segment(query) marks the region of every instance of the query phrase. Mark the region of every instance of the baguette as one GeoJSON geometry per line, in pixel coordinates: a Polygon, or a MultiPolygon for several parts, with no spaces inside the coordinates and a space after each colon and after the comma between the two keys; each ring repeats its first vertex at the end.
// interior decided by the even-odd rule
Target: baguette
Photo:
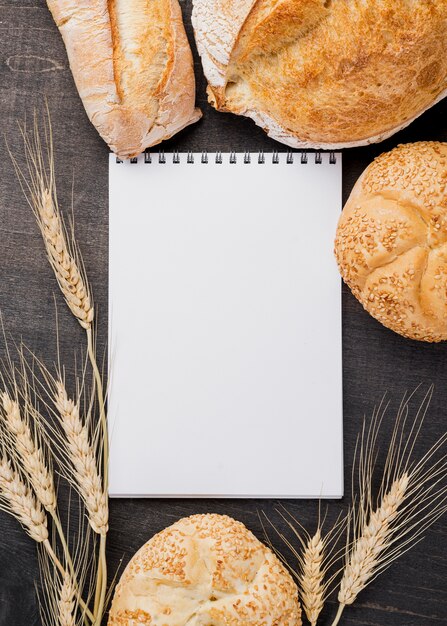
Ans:
{"type": "Polygon", "coordinates": [[[168,138],[200,118],[201,114],[195,107],[195,85],[191,53],[184,29],[180,7],[177,0],[134,0],[130,3],[124,0],[48,0],[47,4],[63,37],[74,79],[88,116],[112,151],[122,158],[132,157],[168,138]]]}

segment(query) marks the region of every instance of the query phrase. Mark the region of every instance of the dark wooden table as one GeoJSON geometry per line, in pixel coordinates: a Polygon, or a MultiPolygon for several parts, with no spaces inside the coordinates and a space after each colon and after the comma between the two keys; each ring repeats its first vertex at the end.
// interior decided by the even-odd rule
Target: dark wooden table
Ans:
{"type": "MultiPolygon", "coordinates": [[[[107,304],[107,149],[87,119],[72,80],[62,41],[43,0],[3,0],[0,6],[0,112],[3,130],[14,153],[22,153],[16,122],[30,116],[34,107],[41,109],[46,96],[53,119],[60,200],[68,207],[70,203],[72,181],[74,176],[74,210],[78,235],[100,315],[100,350],[105,351],[107,304]]],[[[433,400],[418,447],[419,453],[447,429],[447,350],[445,344],[431,345],[405,340],[372,320],[344,287],[343,292],[343,332],[346,493],[350,493],[350,470],[356,437],[364,414],[369,414],[387,390],[391,396],[391,408],[382,437],[386,442],[394,411],[404,391],[435,383],[433,400]]],[[[19,190],[9,158],[3,147],[0,169],[0,307],[6,328],[16,340],[21,338],[50,364],[56,355],[54,295],[57,291],[33,217],[19,190]]],[[[426,534],[426,538],[363,593],[356,604],[345,612],[344,625],[438,626],[447,623],[447,565],[446,552],[447,518],[442,519],[426,534]]],[[[274,501],[231,500],[112,500],[108,557],[112,573],[123,558],[126,563],[139,546],[158,531],[184,515],[211,511],[233,515],[262,537],[257,510],[264,510],[280,524],[274,501]]],[[[0,512],[0,626],[29,626],[40,623],[34,588],[38,575],[35,547],[14,519],[0,512]]],[[[197,97],[205,118],[163,146],[168,150],[260,150],[282,149],[249,120],[214,112],[206,102],[205,81],[196,55],[197,97]]],[[[345,199],[359,174],[376,155],[402,142],[421,140],[447,140],[447,101],[436,106],[404,131],[380,145],[344,151],[343,160],[345,199]]],[[[71,363],[74,349],[82,340],[81,330],[59,299],[60,353],[71,363]]],[[[319,505],[313,501],[292,501],[286,505],[310,530],[315,522],[319,505]]],[[[328,503],[330,518],[334,518],[350,499],[328,503]]],[[[190,0],[186,0],[183,9],[191,42],[190,0]]],[[[334,600],[327,605],[321,624],[325,624],[335,610],[334,600]]],[[[296,441],[296,455],[305,442],[296,441]]]]}

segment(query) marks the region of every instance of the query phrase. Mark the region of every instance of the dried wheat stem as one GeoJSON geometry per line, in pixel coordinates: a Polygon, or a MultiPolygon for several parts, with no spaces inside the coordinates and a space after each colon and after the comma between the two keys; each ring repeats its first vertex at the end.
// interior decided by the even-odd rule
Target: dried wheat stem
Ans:
{"type": "Polygon", "coordinates": [[[308,620],[312,626],[316,625],[319,616],[324,605],[324,598],[325,594],[323,561],[324,557],[324,543],[322,539],[320,529],[318,529],[314,536],[309,538],[306,544],[302,557],[302,570],[299,576],[299,582],[301,590],[301,598],[304,610],[308,620]]]}
{"type": "Polygon", "coordinates": [[[331,626],[336,626],[338,625],[345,607],[345,605],[341,604],[338,606],[338,610],[335,618],[331,626]]]}
{"type": "MultiPolygon", "coordinates": [[[[103,468],[103,487],[106,494],[108,493],[108,471],[109,449],[107,419],[105,409],[105,402],[101,375],[97,364],[93,338],[93,334],[92,327],[86,330],[87,336],[88,353],[95,380],[95,386],[100,413],[100,421],[102,433],[103,457],[102,456],[103,468]]],[[[94,605],[95,613],[98,618],[98,624],[100,624],[104,607],[107,588],[107,568],[105,550],[106,552],[106,536],[102,535],[100,540],[99,557],[94,605]]]]}
{"type": "Polygon", "coordinates": [[[17,401],[12,399],[6,391],[1,394],[1,403],[4,410],[5,424],[11,437],[15,452],[19,455],[23,469],[34,490],[37,497],[45,509],[51,513],[54,513],[56,506],[56,493],[52,474],[46,463],[45,455],[40,445],[36,442],[27,419],[21,413],[20,407],[17,401]]]}
{"type": "Polygon", "coordinates": [[[94,626],[101,626],[104,611],[107,586],[107,573],[106,550],[106,536],[104,533],[100,538],[99,563],[98,569],[97,584],[100,590],[98,595],[95,598],[95,605],[94,612],[96,616],[96,620],[94,626]]]}
{"type": "Polygon", "coordinates": [[[87,330],[87,343],[89,360],[93,371],[95,381],[95,385],[100,415],[100,421],[102,433],[102,438],[103,452],[102,456],[103,470],[103,477],[104,491],[108,493],[108,474],[109,448],[108,433],[107,418],[105,408],[105,401],[101,375],[97,363],[96,359],[92,327],[87,330]]]}
{"type": "Polygon", "coordinates": [[[90,524],[94,531],[100,535],[105,535],[108,530],[108,513],[107,498],[102,486],[102,481],[97,466],[95,453],[90,440],[89,432],[80,417],[79,408],[68,396],[62,381],[57,381],[56,385],[55,402],[60,417],[60,421],[66,437],[68,455],[71,463],[76,486],[85,504],[88,514],[90,524]]]}
{"type": "Polygon", "coordinates": [[[10,462],[4,457],[0,459],[0,497],[5,503],[5,508],[16,517],[23,526],[32,539],[39,543],[44,542],[48,539],[47,518],[42,506],[33,493],[30,488],[22,479],[18,472],[12,468],[10,462]]]}
{"type": "Polygon", "coordinates": [[[380,558],[385,549],[389,547],[393,532],[392,525],[398,515],[399,509],[404,500],[409,483],[409,477],[407,472],[394,481],[389,490],[384,496],[379,507],[371,513],[369,520],[365,520],[354,543],[341,580],[338,598],[340,605],[344,606],[352,604],[376,572],[377,568],[380,564],[380,558]]]}
{"type": "Polygon", "coordinates": [[[72,253],[68,244],[64,224],[54,199],[53,191],[42,184],[39,195],[33,194],[33,204],[44,241],[49,260],[61,290],[71,311],[83,328],[87,329],[91,327],[94,315],[94,311],[89,293],[88,286],[84,278],[83,273],[72,253]]]}

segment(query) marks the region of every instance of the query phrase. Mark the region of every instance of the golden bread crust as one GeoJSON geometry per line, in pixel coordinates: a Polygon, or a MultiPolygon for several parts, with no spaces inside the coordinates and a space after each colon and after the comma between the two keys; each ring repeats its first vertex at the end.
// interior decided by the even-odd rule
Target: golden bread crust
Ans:
{"type": "Polygon", "coordinates": [[[133,626],[132,620],[148,625],[163,623],[167,626],[197,626],[211,623],[215,626],[274,626],[301,626],[301,616],[296,587],[287,571],[272,552],[255,538],[244,525],[226,516],[210,514],[184,518],[155,536],[140,549],[127,566],[117,587],[108,622],[108,626],[133,626]]]}
{"type": "Polygon", "coordinates": [[[293,147],[339,148],[380,141],[405,126],[447,94],[447,3],[443,0],[334,0],[256,0],[252,3],[235,0],[194,0],[193,22],[199,51],[209,83],[210,100],[217,109],[250,116],[273,137],[293,147]],[[238,21],[229,22],[224,16],[243,11],[238,21]],[[223,19],[216,10],[223,12],[223,19]]]}
{"type": "Polygon", "coordinates": [[[342,277],[368,312],[387,327],[406,337],[422,341],[435,342],[447,339],[447,143],[420,142],[399,146],[390,152],[381,155],[367,168],[356,184],[343,210],[338,226],[335,243],[335,252],[342,277]]]}
{"type": "Polygon", "coordinates": [[[151,146],[169,137],[200,118],[200,111],[195,108],[195,83],[191,53],[182,22],[181,13],[177,0],[136,0],[130,3],[125,0],[48,0],[48,5],[63,37],[74,79],[88,116],[112,151],[122,158],[134,156],[151,146]]]}

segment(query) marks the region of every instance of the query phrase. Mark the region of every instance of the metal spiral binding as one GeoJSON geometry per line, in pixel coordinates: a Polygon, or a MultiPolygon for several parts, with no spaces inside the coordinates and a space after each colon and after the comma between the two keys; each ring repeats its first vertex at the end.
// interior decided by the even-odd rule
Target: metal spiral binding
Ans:
{"type": "MultiPolygon", "coordinates": [[[[323,156],[321,151],[309,152],[305,150],[297,152],[289,150],[286,156],[286,164],[293,164],[296,156],[299,160],[302,165],[308,164],[311,155],[314,155],[314,164],[323,164],[323,156]]],[[[249,164],[253,162],[252,152],[246,150],[243,156],[243,164],[249,164]]],[[[280,152],[276,150],[271,153],[272,164],[276,164],[280,163],[280,152]]],[[[172,162],[178,165],[181,161],[181,156],[178,150],[172,152],[172,162]]],[[[263,150],[258,151],[257,163],[262,164],[266,163],[266,156],[263,150]]],[[[203,164],[209,164],[209,158],[207,150],[201,152],[200,162],[203,164]]],[[[160,151],[158,155],[158,162],[163,165],[168,161],[164,151],[160,151]]],[[[228,158],[230,164],[237,164],[237,152],[231,151],[228,158]]],[[[215,153],[215,164],[223,164],[223,156],[221,150],[215,153]]],[[[337,163],[336,153],[333,151],[329,151],[329,164],[333,165],[337,163]]],[[[188,151],[186,159],[187,164],[194,164],[195,160],[193,151],[188,151]]],[[[152,164],[152,154],[148,151],[144,153],[144,164],[152,164]]],[[[132,164],[138,164],[138,157],[134,157],[128,160],[132,164]]],[[[116,157],[116,163],[120,164],[124,162],[121,158],[116,157]]]]}

